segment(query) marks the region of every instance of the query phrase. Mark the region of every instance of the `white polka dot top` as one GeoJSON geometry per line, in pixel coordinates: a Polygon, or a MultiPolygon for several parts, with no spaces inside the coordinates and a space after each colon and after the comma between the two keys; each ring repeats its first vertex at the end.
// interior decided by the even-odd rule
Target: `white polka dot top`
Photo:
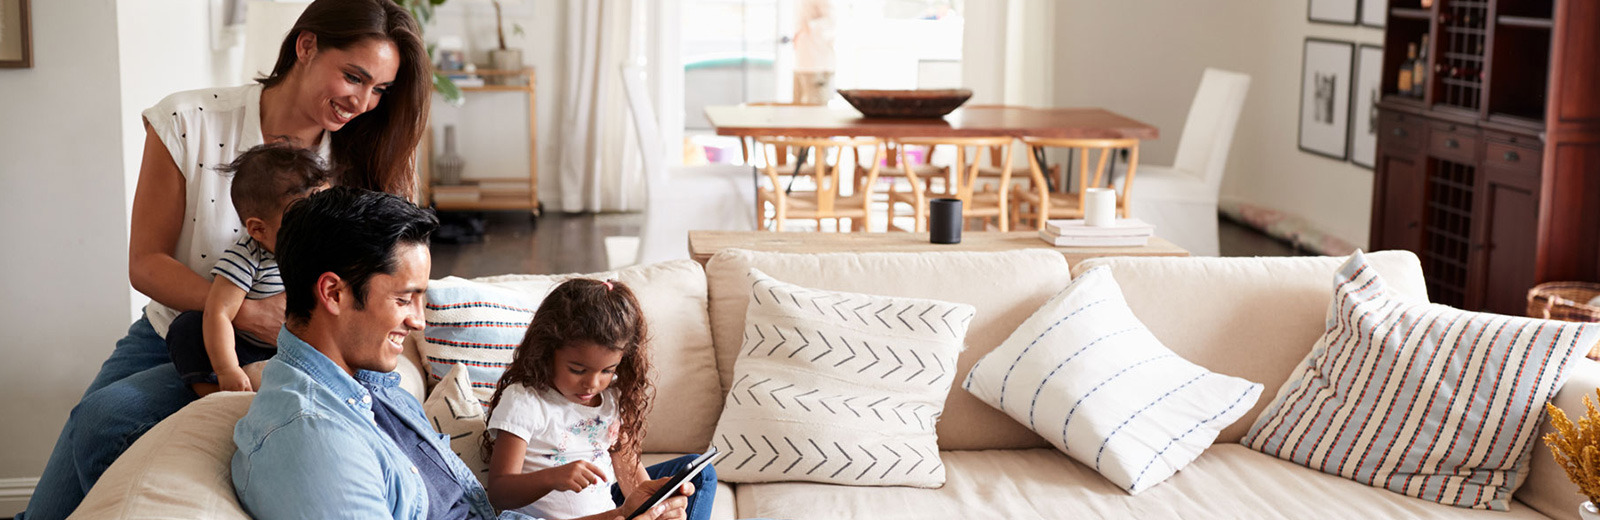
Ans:
{"type": "MultiPolygon", "coordinates": [[[[260,118],[261,84],[194,90],[172,94],[141,114],[171,154],[185,180],[186,198],[184,221],[173,255],[197,274],[207,278],[219,255],[245,235],[229,194],[232,177],[218,171],[216,167],[230,163],[242,152],[263,143],[260,118]]],[[[178,312],[153,300],[146,308],[146,313],[157,333],[163,336],[178,312]]],[[[330,156],[330,140],[325,132],[320,142],[319,154],[326,162],[330,156]]]]}

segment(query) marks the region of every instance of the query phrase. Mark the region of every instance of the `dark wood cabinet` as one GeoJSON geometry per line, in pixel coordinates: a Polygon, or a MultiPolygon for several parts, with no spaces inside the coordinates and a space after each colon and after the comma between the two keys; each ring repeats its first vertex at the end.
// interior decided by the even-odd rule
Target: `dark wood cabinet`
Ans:
{"type": "Polygon", "coordinates": [[[1430,298],[1437,303],[1507,314],[1523,314],[1528,290],[1539,282],[1555,280],[1600,281],[1600,0],[1437,0],[1424,9],[1418,0],[1392,0],[1385,30],[1385,59],[1379,115],[1370,248],[1411,250],[1421,258],[1430,298]],[[1407,58],[1405,47],[1426,42],[1426,75],[1420,87],[1402,92],[1399,70],[1407,58]]]}

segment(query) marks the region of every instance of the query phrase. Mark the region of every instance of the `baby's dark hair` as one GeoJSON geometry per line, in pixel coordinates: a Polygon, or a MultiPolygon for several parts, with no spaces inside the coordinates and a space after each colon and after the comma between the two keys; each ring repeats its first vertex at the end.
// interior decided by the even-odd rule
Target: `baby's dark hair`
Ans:
{"type": "Polygon", "coordinates": [[[230,194],[234,207],[241,220],[253,217],[267,219],[283,210],[287,201],[309,194],[313,190],[328,183],[331,176],[319,157],[311,150],[282,143],[270,143],[254,147],[240,154],[233,162],[217,169],[233,176],[230,194]]]}
{"type": "MultiPolygon", "coordinates": [[[[650,380],[651,363],[647,346],[648,330],[639,301],[629,287],[620,282],[575,278],[558,285],[543,301],[535,313],[523,340],[514,352],[512,361],[501,377],[490,403],[490,415],[494,412],[505,389],[511,385],[524,385],[537,392],[553,388],[554,352],[559,349],[590,342],[623,353],[610,388],[617,389],[620,426],[618,443],[611,449],[622,449],[637,456],[646,428],[644,419],[653,399],[653,386],[650,380]]],[[[490,461],[494,441],[486,430],[481,447],[483,461],[490,461]]]]}

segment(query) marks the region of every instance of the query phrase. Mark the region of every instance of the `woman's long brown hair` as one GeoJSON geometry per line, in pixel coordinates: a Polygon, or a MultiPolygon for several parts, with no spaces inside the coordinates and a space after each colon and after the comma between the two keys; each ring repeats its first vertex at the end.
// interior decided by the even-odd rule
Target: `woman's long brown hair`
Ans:
{"type": "Polygon", "coordinates": [[[309,5],[285,37],[272,73],[256,80],[267,88],[280,84],[293,69],[298,59],[295,46],[301,32],[315,34],[318,48],[345,49],[354,44],[370,39],[391,41],[402,57],[397,76],[376,108],[358,116],[332,135],[331,149],[333,166],[340,174],[340,184],[411,197],[415,182],[415,170],[412,161],[421,138],[431,99],[432,82],[429,62],[418,23],[406,10],[392,0],[316,0],[309,5]]]}
{"type": "MultiPolygon", "coordinates": [[[[583,343],[593,343],[623,354],[610,387],[617,390],[620,421],[619,438],[611,450],[622,450],[637,458],[646,429],[645,418],[653,399],[653,386],[649,379],[651,367],[647,346],[648,330],[639,302],[630,288],[620,282],[576,278],[558,285],[543,301],[536,312],[522,342],[515,350],[512,361],[499,380],[490,403],[490,416],[499,404],[504,390],[511,385],[523,385],[536,392],[553,389],[552,376],[555,350],[583,343]]],[[[487,463],[491,457],[494,440],[486,430],[481,441],[482,458],[487,463]]]]}

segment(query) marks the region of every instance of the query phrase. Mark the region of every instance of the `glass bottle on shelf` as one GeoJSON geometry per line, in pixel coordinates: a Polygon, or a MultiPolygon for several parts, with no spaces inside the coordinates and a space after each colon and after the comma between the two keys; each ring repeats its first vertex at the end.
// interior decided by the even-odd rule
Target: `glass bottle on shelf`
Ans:
{"type": "Polygon", "coordinates": [[[1414,71],[1416,63],[1417,53],[1417,47],[1414,43],[1407,46],[1407,59],[1402,63],[1398,72],[1397,85],[1397,92],[1403,95],[1414,96],[1417,90],[1414,84],[1414,71]]]}
{"type": "Polygon", "coordinates": [[[1412,62],[1412,69],[1411,78],[1412,84],[1411,95],[1420,98],[1424,97],[1427,87],[1428,36],[1423,34],[1419,51],[1417,58],[1412,62]]]}

